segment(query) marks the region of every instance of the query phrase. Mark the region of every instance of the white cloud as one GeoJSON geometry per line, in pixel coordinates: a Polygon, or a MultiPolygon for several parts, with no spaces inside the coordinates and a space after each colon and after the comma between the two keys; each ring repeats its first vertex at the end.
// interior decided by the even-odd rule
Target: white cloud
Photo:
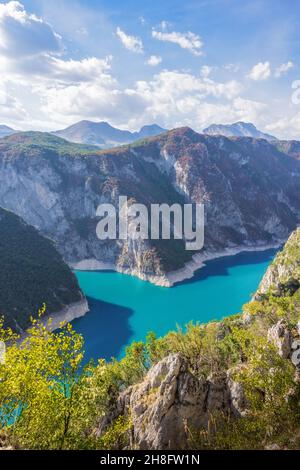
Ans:
{"type": "Polygon", "coordinates": [[[270,62],[266,61],[267,62],[260,62],[255,65],[251,70],[248,76],[248,78],[249,78],[255,81],[259,81],[268,79],[271,75],[271,71],[270,62]]]}
{"type": "MultiPolygon", "coordinates": [[[[112,57],[87,57],[79,59],[64,58],[62,40],[48,23],[27,12],[19,2],[10,2],[5,4],[0,4],[0,120],[16,128],[58,128],[82,119],[107,120],[114,125],[136,129],[149,122],[158,122],[163,126],[169,128],[186,125],[199,131],[212,122],[222,122],[226,123],[241,120],[252,121],[259,126],[265,127],[264,117],[266,104],[245,98],[243,84],[236,80],[217,80],[211,78],[211,71],[222,70],[205,64],[197,74],[190,71],[174,70],[160,70],[148,80],[139,80],[125,87],[114,77],[112,69],[112,57]],[[17,50],[17,45],[21,47],[22,51],[17,50]]],[[[160,32],[152,31],[152,34],[163,35],[156,39],[170,41],[198,56],[202,53],[202,40],[192,33],[168,33],[169,24],[160,25],[160,32]]],[[[300,117],[295,116],[291,119],[277,120],[271,125],[287,133],[290,128],[300,133],[300,117]]],[[[136,52],[143,52],[143,45],[140,39],[126,34],[118,27],[124,46],[136,52]]],[[[265,77],[271,70],[270,63],[258,64],[251,71],[256,80],[265,77]]],[[[161,61],[161,57],[153,55],[147,58],[148,65],[157,66],[161,61]]],[[[284,73],[291,67],[289,63],[280,65],[280,73],[284,73]]]]}
{"type": "Polygon", "coordinates": [[[208,78],[211,73],[213,69],[213,67],[206,65],[205,65],[201,67],[201,71],[200,72],[202,77],[207,78],[208,78]]]}
{"type": "Polygon", "coordinates": [[[64,60],[57,58],[49,58],[49,72],[51,76],[69,82],[77,82],[94,81],[96,76],[98,80],[101,78],[103,83],[112,81],[111,77],[106,73],[111,67],[112,56],[108,56],[107,58],[103,59],[92,57],[79,60],[64,60]]]}
{"type": "MultiPolygon", "coordinates": [[[[214,100],[221,99],[229,102],[237,97],[242,90],[241,84],[235,81],[229,81],[224,83],[216,82],[210,79],[184,72],[166,70],[157,74],[149,81],[137,81],[132,87],[124,89],[117,82],[112,79],[105,84],[102,79],[90,82],[67,85],[58,84],[54,87],[50,86],[45,90],[40,92],[44,112],[58,120],[63,121],[62,116],[70,122],[80,119],[95,119],[108,120],[116,125],[129,127],[133,129],[140,127],[142,115],[144,123],[158,121],[169,127],[186,124],[200,130],[198,123],[204,119],[203,107],[205,100],[210,98],[214,100]]],[[[229,103],[225,115],[228,115],[229,103]]],[[[238,113],[240,106],[235,113],[238,113]]]]}
{"type": "Polygon", "coordinates": [[[148,58],[148,59],[146,63],[151,66],[155,66],[159,65],[162,61],[162,58],[160,56],[152,55],[148,58]]]}
{"type": "Polygon", "coordinates": [[[291,116],[287,116],[279,118],[271,123],[266,127],[267,131],[271,133],[274,133],[283,139],[292,139],[299,140],[300,132],[300,111],[295,114],[291,116]]]}
{"type": "Polygon", "coordinates": [[[162,30],[166,30],[167,28],[171,26],[171,25],[168,21],[164,20],[162,22],[161,20],[160,27],[162,30]]]}
{"type": "Polygon", "coordinates": [[[202,51],[203,43],[200,37],[194,33],[189,31],[185,33],[175,32],[176,31],[170,32],[164,32],[160,31],[152,30],[152,37],[161,41],[165,41],[173,43],[179,45],[183,49],[185,49],[189,51],[193,54],[197,56],[202,56],[202,51]]]}
{"type": "Polygon", "coordinates": [[[246,99],[238,97],[233,100],[232,106],[233,105],[234,114],[237,120],[244,121],[256,122],[261,113],[266,109],[266,104],[258,101],[246,99]]]}
{"type": "Polygon", "coordinates": [[[116,34],[119,38],[125,48],[133,52],[140,53],[144,52],[143,51],[143,44],[141,39],[137,37],[126,34],[123,30],[120,29],[120,27],[117,27],[116,34]]]}
{"type": "Polygon", "coordinates": [[[5,119],[5,123],[10,123],[16,121],[21,121],[28,117],[26,111],[20,101],[11,93],[7,89],[6,85],[2,83],[0,87],[0,113],[1,119],[5,119]]]}
{"type": "Polygon", "coordinates": [[[230,64],[225,64],[223,67],[224,69],[233,73],[235,73],[239,71],[240,70],[240,66],[239,64],[229,63],[230,64]]]}
{"type": "Polygon", "coordinates": [[[122,124],[126,126],[130,116],[136,120],[143,113],[146,105],[144,97],[136,93],[132,93],[131,90],[121,90],[115,86],[103,84],[101,80],[90,83],[82,83],[65,86],[50,87],[40,94],[43,104],[42,110],[47,114],[50,114],[54,120],[64,122],[72,123],[80,119],[94,119],[107,120],[115,124],[122,124]]]}
{"type": "Polygon", "coordinates": [[[224,97],[228,99],[235,97],[241,92],[242,88],[241,84],[236,81],[232,80],[224,83],[216,82],[208,78],[203,78],[187,72],[171,71],[165,70],[154,76],[153,80],[148,82],[144,81],[137,81],[137,89],[144,93],[152,93],[157,91],[164,100],[171,96],[173,99],[180,96],[183,93],[191,94],[196,93],[198,97],[205,97],[209,96],[216,97],[224,97]]]}
{"type": "Polygon", "coordinates": [[[35,55],[49,53],[54,54],[60,52],[62,48],[60,36],[53,30],[51,26],[40,18],[26,12],[23,5],[15,0],[4,4],[0,4],[0,54],[5,55],[11,58],[22,58],[35,55]]]}
{"type": "Polygon", "coordinates": [[[287,63],[284,63],[279,66],[275,71],[275,77],[278,78],[285,74],[291,69],[295,66],[294,65],[292,61],[288,61],[287,63]]]}

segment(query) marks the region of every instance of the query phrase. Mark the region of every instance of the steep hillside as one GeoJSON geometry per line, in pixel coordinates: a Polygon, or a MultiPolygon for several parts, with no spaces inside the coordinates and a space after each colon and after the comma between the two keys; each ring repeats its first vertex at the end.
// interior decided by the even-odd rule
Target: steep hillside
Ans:
{"type": "Polygon", "coordinates": [[[30,324],[30,315],[34,317],[45,302],[48,314],[58,312],[73,303],[84,304],[83,297],[75,277],[56,250],[52,241],[40,235],[36,229],[23,222],[21,218],[6,210],[0,208],[0,316],[4,316],[4,325],[18,331],[26,329],[30,324]]]}
{"type": "Polygon", "coordinates": [[[131,131],[117,129],[106,122],[81,121],[70,126],[65,129],[54,132],[54,134],[72,142],[86,144],[91,144],[96,145],[102,148],[108,148],[130,143],[136,140],[153,136],[163,133],[166,130],[155,124],[143,126],[139,132],[129,132],[131,131]]]}
{"type": "Polygon", "coordinates": [[[43,233],[56,241],[60,252],[68,263],[83,268],[100,268],[104,264],[163,285],[170,285],[175,281],[189,276],[203,259],[244,249],[259,248],[285,240],[300,221],[300,162],[266,141],[247,138],[229,138],[198,134],[187,128],[182,128],[123,147],[99,152],[93,147],[72,144],[50,134],[34,133],[16,134],[0,141],[0,204],[14,211],[30,224],[38,227],[43,233]],[[130,239],[116,242],[112,240],[101,241],[96,238],[96,210],[100,202],[112,202],[117,208],[119,195],[126,195],[131,201],[135,200],[148,206],[152,203],[204,203],[206,215],[204,250],[192,261],[193,252],[185,250],[184,241],[142,241],[130,239]]]}
{"type": "Polygon", "coordinates": [[[258,139],[260,138],[265,139],[269,141],[277,141],[276,137],[262,132],[257,129],[252,123],[239,122],[227,125],[217,124],[213,124],[207,128],[203,130],[203,133],[211,135],[223,135],[227,137],[250,137],[258,139]]]}

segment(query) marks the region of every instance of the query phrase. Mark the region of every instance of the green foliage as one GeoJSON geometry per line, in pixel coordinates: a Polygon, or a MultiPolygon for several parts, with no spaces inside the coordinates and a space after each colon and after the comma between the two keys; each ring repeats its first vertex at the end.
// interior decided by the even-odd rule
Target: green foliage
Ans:
{"type": "MultiPolygon", "coordinates": [[[[89,388],[89,367],[82,368],[81,364],[83,356],[83,338],[74,332],[70,324],[63,326],[58,333],[50,333],[48,328],[40,320],[34,320],[27,336],[23,341],[11,338],[7,348],[5,364],[0,365],[0,421],[1,427],[7,430],[11,436],[19,442],[22,447],[36,449],[55,449],[84,447],[85,443],[84,429],[91,423],[93,400],[87,400],[89,388]]],[[[7,339],[7,331],[0,329],[0,339],[7,339]]],[[[41,309],[40,316],[45,312],[41,309]]]]}
{"type": "Polygon", "coordinates": [[[245,415],[238,418],[218,411],[210,417],[208,428],[204,428],[199,431],[190,430],[190,447],[196,449],[262,449],[269,445],[277,445],[281,447],[288,445],[291,449],[295,443],[295,438],[299,430],[300,422],[300,386],[294,382],[295,369],[291,362],[281,358],[272,345],[264,338],[258,338],[250,332],[238,331],[237,338],[241,344],[248,359],[246,363],[238,368],[234,378],[243,385],[247,402],[247,411],[245,415]]]}
{"type": "Polygon", "coordinates": [[[103,435],[99,440],[99,448],[106,450],[121,450],[129,446],[130,442],[130,430],[132,426],[130,419],[127,419],[122,416],[119,416],[114,423],[103,435]]]}
{"type": "Polygon", "coordinates": [[[39,154],[53,151],[60,155],[85,155],[98,152],[99,150],[97,147],[90,145],[75,144],[50,133],[30,131],[28,132],[16,133],[2,140],[0,144],[0,150],[8,145],[15,151],[22,152],[26,151],[26,155],[33,157],[39,154]]]}

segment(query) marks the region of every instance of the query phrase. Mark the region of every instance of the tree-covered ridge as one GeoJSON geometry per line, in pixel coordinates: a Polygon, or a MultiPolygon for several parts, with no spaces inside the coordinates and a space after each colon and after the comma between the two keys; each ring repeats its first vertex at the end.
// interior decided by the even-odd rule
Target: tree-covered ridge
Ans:
{"type": "MultiPolygon", "coordinates": [[[[68,326],[53,334],[39,321],[35,322],[21,346],[16,342],[9,331],[1,330],[0,339],[8,342],[6,364],[0,366],[0,422],[7,445],[38,449],[89,449],[162,448],[225,449],[254,449],[267,448],[300,449],[300,372],[294,354],[294,342],[300,339],[300,289],[274,296],[269,292],[259,300],[246,304],[240,314],[205,325],[188,325],[186,331],[175,331],[158,340],[152,332],[145,343],[134,343],[121,361],[106,362],[101,360],[82,369],[81,363],[84,352],[83,339],[68,326]],[[174,445],[174,436],[180,436],[179,444],[174,445]]],[[[280,258],[287,256],[286,250],[295,254],[299,248],[298,234],[290,239],[280,258]]],[[[300,258],[296,253],[295,267],[300,258]]]]}
{"type": "Polygon", "coordinates": [[[5,138],[0,141],[0,151],[5,152],[9,149],[12,155],[22,151],[26,151],[28,156],[37,152],[52,151],[59,155],[82,155],[91,154],[94,152],[98,151],[98,148],[92,145],[76,144],[70,142],[64,139],[49,133],[33,131],[26,132],[21,132],[13,134],[5,138]]]}
{"type": "Polygon", "coordinates": [[[46,302],[48,309],[48,313],[58,312],[67,305],[82,299],[82,295],[75,276],[64,262],[51,240],[41,236],[35,228],[26,224],[22,219],[11,212],[0,208],[0,316],[4,315],[4,324],[16,330],[25,329],[30,325],[30,315],[36,316],[40,307],[46,302]]]}

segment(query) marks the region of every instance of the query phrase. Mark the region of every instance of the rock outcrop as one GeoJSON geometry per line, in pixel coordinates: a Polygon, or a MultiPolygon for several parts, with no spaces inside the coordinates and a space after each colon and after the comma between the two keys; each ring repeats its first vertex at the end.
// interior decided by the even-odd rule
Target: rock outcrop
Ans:
{"type": "Polygon", "coordinates": [[[257,292],[254,298],[259,299],[269,292],[275,295],[279,296],[287,294],[287,293],[292,294],[298,290],[300,286],[300,228],[292,233],[285,245],[283,250],[279,253],[277,255],[267,270],[261,282],[257,292]]]}
{"type": "Polygon", "coordinates": [[[288,359],[291,353],[292,337],[289,329],[284,320],[280,320],[273,326],[269,329],[268,334],[268,340],[273,343],[277,350],[280,356],[284,359],[288,359]]]}
{"type": "Polygon", "coordinates": [[[12,445],[7,434],[4,431],[0,430],[0,451],[7,451],[16,450],[16,446],[12,445]]]}
{"type": "Polygon", "coordinates": [[[212,412],[218,411],[240,415],[245,410],[245,400],[241,385],[233,381],[229,374],[223,374],[216,376],[210,376],[205,379],[198,379],[189,370],[187,361],[179,354],[172,354],[152,367],[142,382],[127,389],[120,395],[116,407],[109,416],[104,417],[101,421],[98,428],[98,434],[102,434],[110,423],[120,415],[125,416],[130,416],[132,423],[132,446],[139,449],[177,449],[186,448],[190,432],[207,425],[212,412]]]}

